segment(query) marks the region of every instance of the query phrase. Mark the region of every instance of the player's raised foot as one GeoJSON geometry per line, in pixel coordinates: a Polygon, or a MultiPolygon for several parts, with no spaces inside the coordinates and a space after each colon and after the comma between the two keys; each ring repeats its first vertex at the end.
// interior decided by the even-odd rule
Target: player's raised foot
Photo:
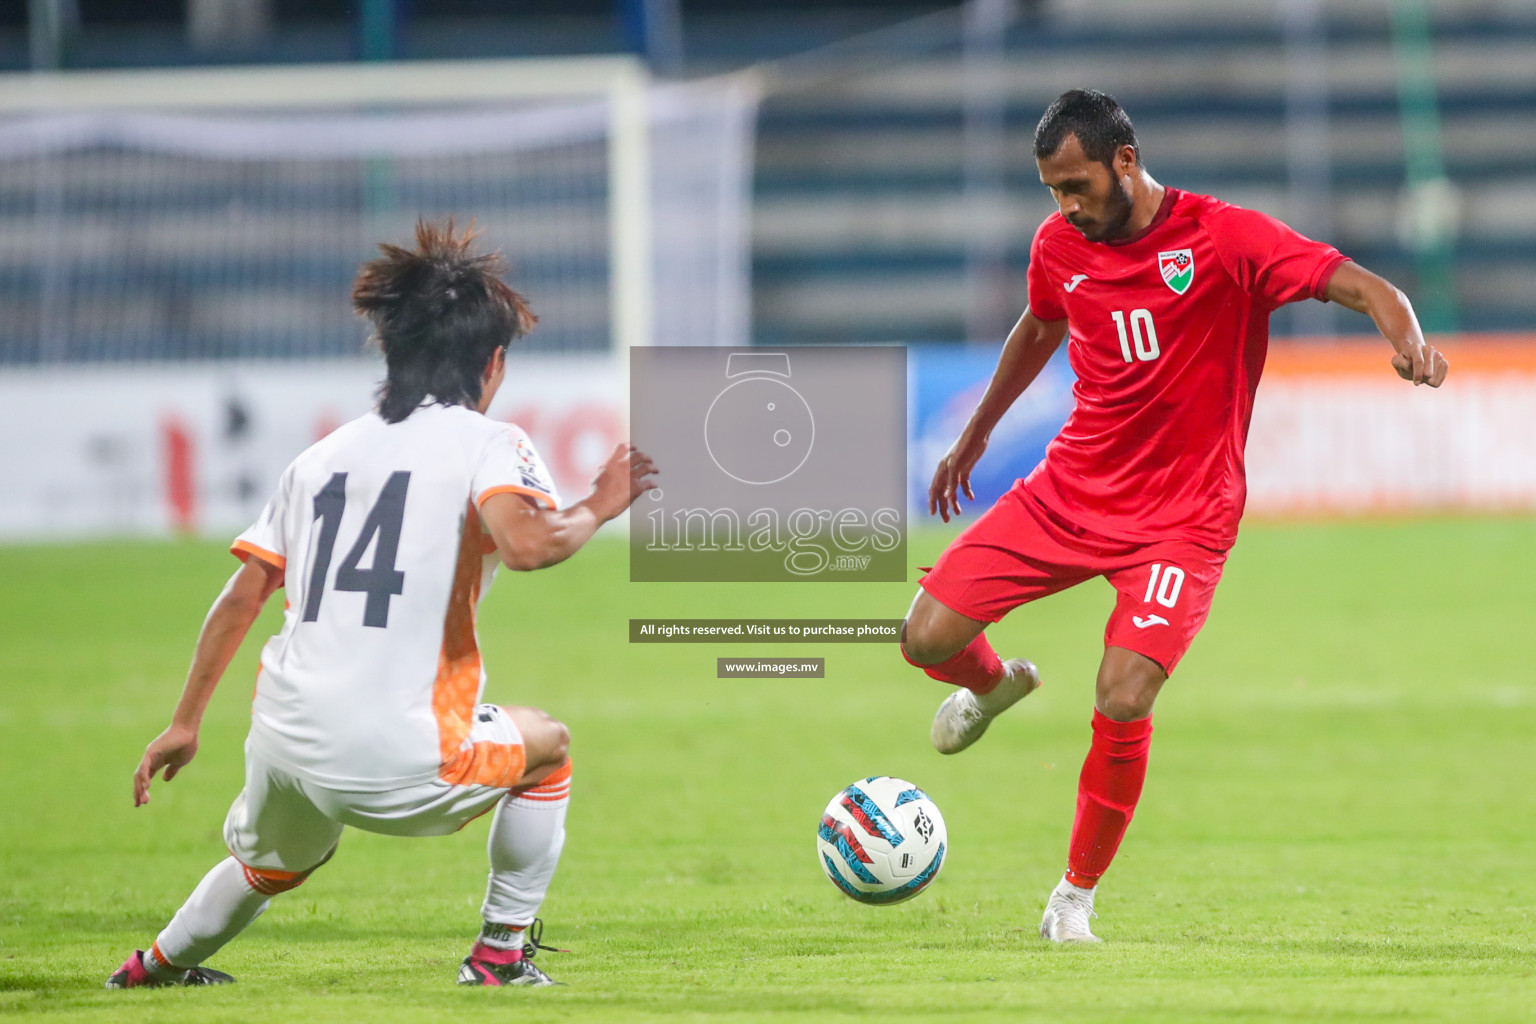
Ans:
{"type": "Polygon", "coordinates": [[[227,973],[204,967],[196,967],[167,975],[163,973],[152,973],[144,964],[144,952],[136,950],[119,969],[110,976],[105,983],[106,989],[124,989],[144,987],[219,985],[232,983],[236,980],[227,973]]]}
{"type": "Polygon", "coordinates": [[[1037,669],[1031,662],[1020,659],[1012,659],[1004,663],[1005,677],[987,694],[979,695],[967,689],[958,689],[943,701],[935,714],[930,733],[931,744],[942,754],[955,754],[975,743],[984,733],[994,718],[1039,687],[1040,681],[1037,669]]]}
{"type": "Polygon", "coordinates": [[[463,960],[458,976],[458,985],[500,986],[550,986],[560,984],[552,979],[532,962],[531,946],[512,950],[497,949],[477,943],[470,955],[463,960]]]}
{"type": "Polygon", "coordinates": [[[1099,938],[1091,933],[1090,918],[1097,916],[1093,909],[1095,889],[1075,886],[1064,878],[1052,892],[1047,903],[1040,928],[1042,938],[1056,942],[1101,942],[1099,938]]]}

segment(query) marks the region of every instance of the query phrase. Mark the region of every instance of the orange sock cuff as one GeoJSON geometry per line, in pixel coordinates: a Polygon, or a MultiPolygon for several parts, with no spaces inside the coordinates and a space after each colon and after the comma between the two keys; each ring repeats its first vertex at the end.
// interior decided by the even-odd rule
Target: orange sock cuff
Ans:
{"type": "Polygon", "coordinates": [[[518,798],[542,802],[552,802],[565,799],[569,797],[572,771],[571,759],[569,757],[539,784],[524,790],[518,794],[518,798]]]}

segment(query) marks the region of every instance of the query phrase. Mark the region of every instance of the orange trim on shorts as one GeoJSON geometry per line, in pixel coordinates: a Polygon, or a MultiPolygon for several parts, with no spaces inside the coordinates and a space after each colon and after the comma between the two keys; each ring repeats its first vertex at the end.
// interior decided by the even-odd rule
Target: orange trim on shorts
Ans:
{"type": "Polygon", "coordinates": [[[230,551],[243,562],[252,556],[280,570],[286,570],[286,560],[284,556],[272,552],[244,540],[236,540],[231,546],[230,551]]]}
{"type": "Polygon", "coordinates": [[[270,896],[296,888],[334,856],[337,848],[334,844],[323,858],[311,868],[296,872],[251,867],[240,861],[231,851],[230,855],[240,865],[247,884],[255,891],[270,896]]]}
{"type": "Polygon", "coordinates": [[[468,504],[463,524],[457,562],[445,620],[438,672],[433,686],[433,711],[438,727],[440,747],[439,779],[453,785],[484,785],[511,789],[525,772],[525,753],[522,745],[479,742],[464,746],[473,726],[476,701],[480,691],[482,664],[475,634],[475,618],[481,583],[483,553],[481,520],[473,503],[468,504]]]}
{"type": "Polygon", "coordinates": [[[553,510],[556,506],[553,498],[545,492],[515,485],[501,485],[484,490],[476,499],[476,506],[482,505],[489,497],[505,493],[516,493],[533,499],[547,509],[553,510]]]}
{"type": "Polygon", "coordinates": [[[460,824],[455,831],[463,831],[469,824],[494,810],[503,802],[499,800],[494,802],[481,811],[473,815],[460,824]]]}
{"type": "Polygon", "coordinates": [[[291,890],[304,882],[311,872],[288,872],[269,869],[252,868],[242,863],[241,867],[247,884],[257,892],[270,896],[291,890]]]}

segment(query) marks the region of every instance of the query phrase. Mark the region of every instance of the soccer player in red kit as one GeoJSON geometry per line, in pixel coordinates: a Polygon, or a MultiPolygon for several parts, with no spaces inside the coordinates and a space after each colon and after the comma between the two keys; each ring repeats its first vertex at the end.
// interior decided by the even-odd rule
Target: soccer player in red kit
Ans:
{"type": "Polygon", "coordinates": [[[1033,139],[1040,177],[1060,206],[1035,232],[1028,270],[1028,307],[1006,341],[998,368],[964,431],[937,467],[930,489],[930,510],[948,519],[960,511],[957,491],[973,499],[968,476],[985,450],[989,433],[1066,337],[1076,379],[1073,412],[1039,464],[951,544],[924,578],[902,629],[902,653],[931,677],[958,686],[936,713],[930,738],[942,753],[956,753],[979,739],[994,717],[1039,686],[1039,674],[1027,660],[1000,661],[982,631],[1017,606],[1102,575],[1117,589],[1097,679],[1091,746],[1082,771],[1065,876],[1048,899],[1040,934],[1053,941],[1098,941],[1089,928],[1095,890],[1131,821],[1144,781],[1155,698],[1204,623],[1245,503],[1244,448],[1254,395],[1266,354],[1269,315],[1282,304],[1313,297],[1368,314],[1395,352],[1390,365],[1405,381],[1439,387],[1448,362],[1423,336],[1407,298],[1393,285],[1269,216],[1159,184],[1144,169],[1132,123],[1114,99],[1094,90],[1073,90],[1047,108],[1033,139]]]}

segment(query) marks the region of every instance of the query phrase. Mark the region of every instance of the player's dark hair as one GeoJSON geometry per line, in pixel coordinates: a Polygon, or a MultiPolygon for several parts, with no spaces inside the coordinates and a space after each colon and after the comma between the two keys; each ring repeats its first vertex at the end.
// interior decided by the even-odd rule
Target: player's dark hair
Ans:
{"type": "Polygon", "coordinates": [[[1088,159],[1110,166],[1121,146],[1130,145],[1140,161],[1139,145],[1131,120],[1114,98],[1100,91],[1089,89],[1075,89],[1064,93],[1047,108],[1037,126],[1034,137],[1034,153],[1037,159],[1047,158],[1054,154],[1068,135],[1075,135],[1088,159]]]}
{"type": "Polygon", "coordinates": [[[494,352],[531,330],[537,320],[522,297],[500,278],[507,268],[499,253],[477,253],[470,249],[478,234],[472,227],[458,235],[451,219],[444,223],[417,222],[415,250],[381,243],[382,256],[362,264],[352,290],[354,310],[371,320],[375,337],[386,359],[386,377],[377,394],[379,414],[390,424],[403,421],[428,397],[442,405],[475,405],[481,398],[481,376],[494,352]]]}

